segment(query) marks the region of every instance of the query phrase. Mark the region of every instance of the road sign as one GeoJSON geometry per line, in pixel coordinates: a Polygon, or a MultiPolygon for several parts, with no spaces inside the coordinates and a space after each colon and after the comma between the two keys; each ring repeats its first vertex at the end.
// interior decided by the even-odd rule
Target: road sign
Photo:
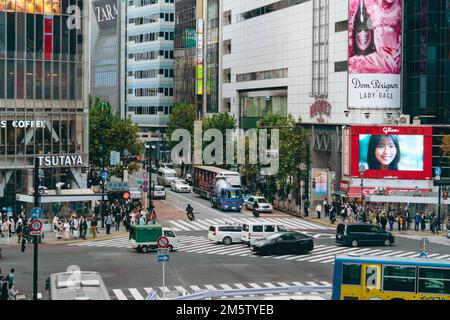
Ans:
{"type": "Polygon", "coordinates": [[[158,255],[158,262],[165,262],[169,261],[169,255],[158,255]]]}
{"type": "Polygon", "coordinates": [[[120,152],[112,151],[110,151],[110,165],[113,166],[118,165],[120,162],[120,152]]]}
{"type": "Polygon", "coordinates": [[[441,168],[442,167],[436,167],[435,170],[435,176],[441,176],[442,171],[441,168]]]}
{"type": "Polygon", "coordinates": [[[143,186],[146,187],[148,186],[149,182],[150,181],[143,181],[143,186]]]}
{"type": "Polygon", "coordinates": [[[30,227],[31,231],[37,231],[35,232],[39,231],[39,233],[42,229],[42,222],[39,220],[32,220],[30,223],[30,227]]]}
{"type": "Polygon", "coordinates": [[[143,193],[148,192],[148,187],[143,187],[143,192],[145,192],[143,193]]]}
{"type": "Polygon", "coordinates": [[[109,173],[107,171],[103,171],[101,175],[103,180],[108,180],[109,176],[109,173]]]}
{"type": "Polygon", "coordinates": [[[157,250],[157,254],[160,255],[169,255],[170,253],[170,252],[169,248],[158,248],[157,250]]]}
{"type": "Polygon", "coordinates": [[[168,248],[169,246],[169,239],[166,237],[162,236],[158,239],[157,243],[159,248],[168,248]]]}
{"type": "Polygon", "coordinates": [[[32,208],[31,213],[31,218],[34,220],[39,220],[42,216],[43,212],[42,208],[38,207],[34,207],[36,208],[32,208]]]}
{"type": "Polygon", "coordinates": [[[148,179],[149,177],[149,173],[146,171],[145,171],[142,176],[143,176],[144,179],[148,179]]]}

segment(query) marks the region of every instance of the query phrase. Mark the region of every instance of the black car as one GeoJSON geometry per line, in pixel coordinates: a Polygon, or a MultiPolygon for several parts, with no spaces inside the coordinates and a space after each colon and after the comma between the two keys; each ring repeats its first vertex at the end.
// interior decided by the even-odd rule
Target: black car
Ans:
{"type": "Polygon", "coordinates": [[[359,223],[357,224],[338,224],[336,231],[336,237],[335,242],[342,245],[349,246],[357,247],[361,245],[380,245],[389,246],[394,243],[394,238],[390,232],[384,231],[378,226],[365,223],[359,223]]]}
{"type": "Polygon", "coordinates": [[[304,254],[308,253],[312,250],[314,246],[313,242],[313,238],[309,236],[302,233],[296,232],[279,232],[270,235],[265,238],[256,240],[253,245],[250,246],[251,250],[257,254],[264,255],[285,254],[304,253],[304,254]]]}

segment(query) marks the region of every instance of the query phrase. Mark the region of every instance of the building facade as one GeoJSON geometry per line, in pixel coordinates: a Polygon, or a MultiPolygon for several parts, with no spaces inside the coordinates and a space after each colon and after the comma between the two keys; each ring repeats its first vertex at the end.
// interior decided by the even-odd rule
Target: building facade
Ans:
{"type": "Polygon", "coordinates": [[[174,68],[174,47],[175,7],[174,0],[133,0],[127,2],[126,15],[126,69],[125,74],[126,78],[125,85],[125,115],[140,127],[141,133],[163,130],[167,125],[168,118],[174,103],[174,90],[173,86],[174,68]]]}
{"type": "Polygon", "coordinates": [[[54,190],[57,183],[64,183],[66,188],[81,188],[86,185],[86,178],[82,171],[82,167],[88,165],[88,105],[88,84],[87,80],[88,61],[86,54],[88,32],[87,28],[88,12],[81,1],[72,2],[55,0],[38,3],[25,1],[17,2],[8,0],[0,3],[0,196],[1,206],[12,206],[17,213],[16,195],[20,193],[28,194],[33,186],[33,170],[35,157],[42,157],[40,185],[54,190]]]}

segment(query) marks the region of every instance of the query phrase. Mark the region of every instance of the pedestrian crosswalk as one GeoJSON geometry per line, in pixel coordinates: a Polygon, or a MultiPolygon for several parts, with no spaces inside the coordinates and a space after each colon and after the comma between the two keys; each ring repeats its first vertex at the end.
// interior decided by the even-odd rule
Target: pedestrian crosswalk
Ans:
{"type": "MultiPolygon", "coordinates": [[[[161,287],[128,288],[122,289],[113,289],[109,290],[111,298],[114,300],[144,300],[152,290],[157,292],[158,297],[162,298],[164,290],[164,296],[168,298],[185,295],[208,290],[228,290],[241,289],[264,288],[275,288],[295,286],[328,286],[332,287],[332,284],[326,281],[319,281],[315,282],[311,281],[301,282],[296,281],[294,282],[276,282],[254,283],[213,284],[192,285],[161,287]]],[[[331,292],[320,293],[316,292],[304,293],[306,295],[313,294],[328,297],[332,293],[331,292]]],[[[286,293],[280,293],[276,294],[265,294],[261,296],[283,296],[288,294],[286,293]]],[[[241,295],[236,295],[235,298],[243,297],[241,295]]],[[[301,295],[303,293],[297,293],[301,295]]]]}
{"type": "MultiPolygon", "coordinates": [[[[179,239],[180,246],[178,252],[201,254],[210,254],[226,256],[250,257],[255,258],[305,262],[320,263],[324,264],[329,263],[334,264],[335,255],[347,253],[375,256],[383,256],[405,258],[419,257],[419,252],[412,251],[394,250],[389,247],[382,247],[374,248],[366,247],[360,248],[346,247],[323,244],[315,244],[314,249],[309,254],[303,255],[296,255],[266,256],[261,257],[254,255],[248,246],[244,244],[233,244],[228,246],[211,241],[205,237],[197,236],[191,236],[181,235],[179,239]]],[[[90,241],[79,243],[69,244],[70,246],[91,247],[103,247],[130,248],[128,237],[110,240],[98,241],[90,241]]],[[[430,258],[444,260],[450,260],[450,255],[446,254],[438,254],[436,253],[429,256],[430,258]]]]}
{"type": "Polygon", "coordinates": [[[200,231],[209,230],[209,227],[213,225],[228,224],[260,223],[262,222],[267,223],[283,224],[287,229],[294,230],[331,230],[333,228],[301,219],[297,218],[252,218],[230,217],[225,218],[199,219],[194,221],[174,220],[167,220],[173,230],[177,232],[182,231],[200,231]]]}

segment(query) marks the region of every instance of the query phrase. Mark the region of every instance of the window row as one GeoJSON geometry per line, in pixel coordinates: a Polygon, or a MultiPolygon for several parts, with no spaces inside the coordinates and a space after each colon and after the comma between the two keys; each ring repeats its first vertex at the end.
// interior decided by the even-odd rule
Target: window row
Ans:
{"type": "Polygon", "coordinates": [[[159,21],[159,19],[163,19],[168,22],[173,22],[174,20],[174,13],[166,13],[162,12],[158,14],[153,14],[148,16],[132,18],[129,19],[128,23],[131,24],[140,25],[152,23],[155,23],[159,21]]]}
{"type": "Polygon", "coordinates": [[[159,33],[157,32],[150,33],[137,35],[131,36],[129,36],[129,41],[133,41],[136,43],[140,43],[152,41],[155,41],[159,39],[170,40],[174,40],[174,32],[168,32],[160,31],[159,33]]]}
{"type": "Polygon", "coordinates": [[[310,1],[311,0],[283,0],[261,7],[242,13],[237,16],[237,23],[253,18],[289,7],[295,5],[310,1]]]}
{"type": "Polygon", "coordinates": [[[173,69],[152,69],[148,70],[129,71],[127,76],[133,77],[134,75],[135,79],[137,79],[156,78],[160,75],[165,77],[168,78],[173,78],[174,74],[174,73],[173,69]]]}
{"type": "Polygon", "coordinates": [[[165,96],[173,96],[173,88],[139,88],[135,89],[128,89],[128,95],[132,95],[134,90],[134,96],[139,97],[154,96],[158,96],[159,92],[160,93],[165,96]]]}
{"type": "MultiPolygon", "coordinates": [[[[134,5],[138,7],[140,6],[144,6],[159,3],[159,1],[157,0],[130,0],[129,2],[129,6],[130,6],[134,5]]],[[[173,3],[176,1],[174,0],[163,0],[165,1],[161,1],[161,3],[173,3]]]]}
{"type": "Polygon", "coordinates": [[[165,59],[172,59],[174,58],[174,54],[173,50],[161,50],[157,51],[152,51],[140,53],[129,53],[128,58],[131,59],[135,58],[135,61],[148,60],[153,60],[158,59],[159,56],[164,56],[165,59]]]}
{"type": "Polygon", "coordinates": [[[163,112],[167,115],[172,113],[172,107],[168,106],[129,106],[128,109],[129,112],[133,112],[140,115],[143,114],[156,115],[158,111],[159,112],[163,112]]]}
{"type": "Polygon", "coordinates": [[[235,77],[237,82],[241,82],[259,80],[266,80],[270,79],[287,78],[288,76],[288,69],[286,68],[284,69],[280,69],[264,71],[248,73],[243,74],[239,74],[235,77]]]}

